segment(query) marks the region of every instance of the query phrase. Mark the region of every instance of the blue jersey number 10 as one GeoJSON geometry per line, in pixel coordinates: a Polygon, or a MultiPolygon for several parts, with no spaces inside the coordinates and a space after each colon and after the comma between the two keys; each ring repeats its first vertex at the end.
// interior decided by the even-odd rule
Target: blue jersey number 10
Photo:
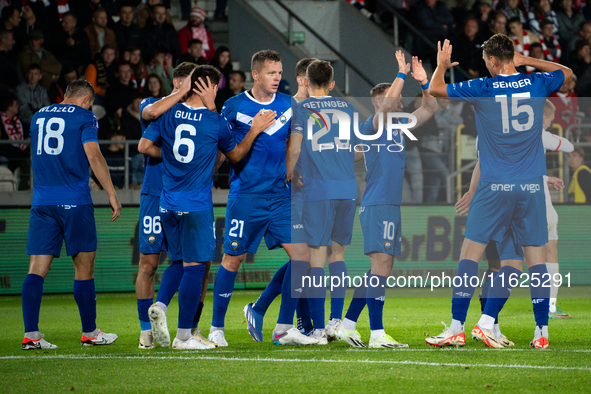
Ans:
{"type": "Polygon", "coordinates": [[[63,133],[65,129],[65,121],[61,118],[50,118],[45,125],[46,118],[39,118],[36,123],[38,126],[38,132],[37,155],[42,155],[42,148],[48,155],[58,155],[63,151],[64,142],[63,133]],[[52,148],[49,143],[50,139],[55,139],[57,146],[52,148]],[[57,125],[57,130],[53,129],[54,125],[57,125]],[[44,125],[45,127],[45,137],[43,136],[44,132],[44,125]]]}
{"type": "Polygon", "coordinates": [[[521,123],[516,119],[511,120],[511,127],[516,131],[525,131],[530,130],[534,122],[534,113],[533,108],[529,105],[519,105],[519,101],[530,98],[530,92],[526,92],[522,93],[516,93],[511,96],[511,115],[509,115],[508,95],[495,95],[495,101],[501,103],[501,109],[503,133],[510,133],[509,117],[513,118],[524,112],[527,114],[527,122],[521,123]]]}

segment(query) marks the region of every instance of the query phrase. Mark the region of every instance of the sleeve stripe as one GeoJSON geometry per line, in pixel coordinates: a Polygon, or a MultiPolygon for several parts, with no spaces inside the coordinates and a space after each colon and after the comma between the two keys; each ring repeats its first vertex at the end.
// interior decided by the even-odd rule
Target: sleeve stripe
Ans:
{"type": "Polygon", "coordinates": [[[559,142],[558,145],[554,151],[553,149],[553,152],[557,152],[559,149],[562,143],[562,142],[559,138],[559,142]]]}

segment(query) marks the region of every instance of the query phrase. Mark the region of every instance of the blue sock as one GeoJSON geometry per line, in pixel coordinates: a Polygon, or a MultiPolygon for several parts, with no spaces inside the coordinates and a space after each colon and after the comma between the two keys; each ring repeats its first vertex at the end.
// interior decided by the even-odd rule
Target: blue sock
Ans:
{"type": "Polygon", "coordinates": [[[529,268],[530,280],[530,291],[536,323],[537,326],[548,326],[548,321],[550,292],[551,288],[550,286],[546,287],[543,286],[544,283],[552,283],[547,281],[548,277],[548,273],[546,265],[542,263],[542,264],[535,265],[529,268]],[[538,285],[533,287],[532,283],[538,285]]]}
{"type": "Polygon", "coordinates": [[[137,303],[138,315],[140,322],[140,326],[142,331],[151,330],[151,324],[149,318],[148,311],[149,307],[153,304],[153,298],[148,298],[146,299],[137,299],[137,303]]]}
{"type": "Polygon", "coordinates": [[[313,322],[314,329],[325,329],[325,310],[326,288],[324,279],[325,275],[324,268],[318,267],[312,267],[309,271],[309,275],[311,279],[312,286],[307,289],[309,308],[310,306],[310,312],[313,322]]]}
{"type": "Polygon", "coordinates": [[[344,306],[344,299],[346,294],[347,286],[347,281],[343,278],[347,276],[347,270],[346,265],[344,261],[336,261],[328,265],[329,269],[329,273],[331,277],[331,284],[332,282],[332,277],[338,277],[340,281],[340,286],[337,286],[331,289],[331,310],[330,319],[342,319],[342,317],[344,306]]]}
{"type": "MultiPolygon", "coordinates": [[[[458,321],[465,322],[470,302],[476,287],[471,285],[471,278],[476,277],[473,281],[475,285],[478,281],[478,262],[465,259],[460,261],[457,270],[456,277],[461,277],[461,282],[460,286],[454,286],[453,290],[452,307],[452,311],[453,319],[458,321]]],[[[456,278],[455,282],[458,283],[460,280],[456,278]]]]}
{"type": "Polygon", "coordinates": [[[489,292],[490,286],[493,280],[497,273],[489,269],[486,272],[485,276],[485,280],[482,287],[481,297],[483,310],[486,306],[486,304],[489,292]]]}
{"type": "Polygon", "coordinates": [[[204,305],[204,303],[200,301],[197,308],[193,321],[192,328],[198,328],[198,326],[203,309],[204,305]]]}
{"type": "Polygon", "coordinates": [[[371,330],[383,330],[383,311],[386,289],[386,283],[387,277],[371,274],[368,284],[366,300],[369,314],[370,326],[371,330]],[[373,277],[378,278],[372,282],[370,281],[373,277]],[[377,286],[372,286],[371,283],[376,284],[377,282],[377,286]]]}
{"type": "Polygon", "coordinates": [[[309,263],[308,261],[301,261],[295,260],[291,262],[290,267],[286,270],[282,286],[282,296],[280,309],[277,323],[292,325],[293,323],[293,318],[300,298],[303,291],[303,287],[302,280],[308,271],[309,263]]]}
{"type": "MultiPolygon", "coordinates": [[[[356,322],[366,305],[367,289],[363,281],[360,286],[355,288],[354,294],[345,317],[347,319],[356,322]]],[[[371,270],[369,270],[366,275],[369,277],[371,274],[371,270]]]]}
{"type": "Polygon", "coordinates": [[[161,302],[168,306],[170,303],[174,295],[179,288],[182,279],[183,273],[183,266],[182,261],[178,260],[173,262],[167,267],[162,276],[161,282],[158,293],[156,298],[156,302],[161,302]]]}
{"type": "Polygon", "coordinates": [[[42,299],[44,278],[35,274],[27,274],[22,286],[22,306],[25,332],[30,332],[39,331],[38,326],[41,301],[42,299]]]}
{"type": "Polygon", "coordinates": [[[290,261],[289,261],[279,268],[267,286],[253,305],[253,309],[259,314],[264,315],[270,305],[274,300],[282,291],[282,285],[286,271],[290,268],[290,261]]]}
{"type": "Polygon", "coordinates": [[[483,313],[487,315],[495,318],[495,323],[497,322],[497,318],[499,313],[510,296],[512,288],[510,285],[514,278],[519,279],[521,273],[518,269],[508,266],[503,266],[490,285],[490,289],[488,292],[488,300],[483,313]]]}
{"type": "Polygon", "coordinates": [[[200,265],[186,266],[183,269],[183,274],[179,289],[179,307],[178,328],[183,329],[191,329],[193,324],[193,320],[195,316],[202,290],[202,284],[206,269],[206,264],[198,264],[200,265]]]}
{"type": "Polygon", "coordinates": [[[225,326],[225,317],[234,287],[235,280],[237,273],[228,271],[221,264],[215,278],[214,286],[213,311],[212,326],[221,328],[225,326]]]}
{"type": "Polygon", "coordinates": [[[74,280],[74,297],[79,309],[82,325],[82,329],[83,333],[89,333],[96,330],[96,296],[94,279],[90,279],[88,280],[74,280]]]}

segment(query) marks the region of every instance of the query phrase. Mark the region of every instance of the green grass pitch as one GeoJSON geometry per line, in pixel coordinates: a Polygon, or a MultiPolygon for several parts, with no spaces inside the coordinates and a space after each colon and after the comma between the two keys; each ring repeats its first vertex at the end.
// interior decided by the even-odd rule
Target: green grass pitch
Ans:
{"type": "MultiPolygon", "coordinates": [[[[550,350],[538,350],[527,347],[533,336],[534,323],[531,302],[527,297],[510,299],[500,317],[502,332],[517,344],[515,348],[495,350],[469,339],[463,349],[430,349],[423,340],[426,336],[439,334],[443,327],[439,321],[450,322],[450,289],[443,289],[436,293],[440,298],[387,298],[384,313],[385,330],[394,338],[409,345],[409,350],[373,349],[353,349],[339,341],[323,347],[293,347],[272,345],[270,338],[278,311],[279,299],[272,305],[266,316],[264,330],[266,343],[254,343],[248,335],[242,310],[244,305],[255,300],[261,292],[252,290],[234,292],[226,320],[226,337],[231,347],[212,350],[184,352],[161,348],[147,351],[138,349],[139,326],[134,293],[98,294],[98,325],[106,332],[119,333],[119,340],[111,346],[89,348],[80,346],[80,324],[76,305],[72,295],[48,295],[43,298],[39,327],[49,341],[60,346],[56,351],[21,351],[20,347],[23,331],[20,297],[10,296],[1,297],[0,372],[3,393],[20,392],[207,392],[276,392],[280,393],[343,392],[421,392],[469,393],[474,392],[591,392],[591,301],[587,298],[571,298],[559,300],[564,310],[572,315],[572,320],[550,320],[550,350]]],[[[467,335],[480,316],[478,301],[473,299],[466,324],[467,335]]],[[[200,329],[207,334],[211,320],[212,296],[208,295],[200,329]]],[[[169,329],[174,337],[179,303],[175,296],[169,309],[169,329]]],[[[358,327],[366,343],[369,337],[367,310],[363,311],[358,327]]]]}

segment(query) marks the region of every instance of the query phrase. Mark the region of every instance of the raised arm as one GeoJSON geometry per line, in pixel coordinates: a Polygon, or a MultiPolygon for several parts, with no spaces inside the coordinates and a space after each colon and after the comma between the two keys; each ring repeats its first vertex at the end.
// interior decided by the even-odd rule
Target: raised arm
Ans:
{"type": "Polygon", "coordinates": [[[261,110],[253,119],[251,127],[249,131],[241,142],[231,151],[225,153],[226,157],[233,163],[239,162],[249,151],[255,139],[258,135],[269,127],[275,122],[277,114],[275,111],[270,111],[263,113],[261,110]]]}
{"type": "Polygon", "coordinates": [[[548,150],[553,152],[560,151],[567,153],[571,153],[574,149],[574,145],[567,139],[553,134],[549,132],[544,130],[542,133],[543,145],[545,150],[548,150]]]}
{"type": "Polygon", "coordinates": [[[159,118],[163,114],[165,113],[182,100],[185,95],[190,91],[191,87],[191,75],[188,75],[183,82],[180,89],[176,92],[174,92],[160,100],[156,102],[145,107],[142,111],[142,118],[147,121],[153,121],[159,118]]]}
{"type": "Polygon", "coordinates": [[[114,222],[120,216],[122,207],[120,202],[114,189],[107,164],[100,150],[98,143],[94,141],[89,141],[84,144],[84,150],[89,162],[90,166],[103,188],[107,193],[109,197],[109,201],[112,211],[112,216],[111,221],[114,222]]]}
{"type": "Polygon", "coordinates": [[[429,82],[425,71],[422,65],[422,61],[415,56],[412,59],[413,68],[412,77],[421,84],[423,95],[421,107],[414,111],[413,114],[417,119],[417,124],[412,128],[416,128],[425,122],[433,116],[437,110],[437,103],[435,98],[429,94],[429,82]]]}
{"type": "Polygon", "coordinates": [[[539,70],[543,72],[551,72],[559,70],[562,70],[565,76],[564,83],[567,83],[571,78],[573,74],[572,70],[570,68],[558,63],[533,58],[524,56],[517,52],[515,52],[514,57],[514,67],[525,66],[529,66],[539,70]]]}
{"type": "Polygon", "coordinates": [[[381,104],[379,109],[374,117],[372,122],[374,130],[377,130],[379,126],[379,117],[383,117],[383,124],[386,124],[386,114],[395,110],[397,105],[400,101],[401,97],[401,93],[403,88],[406,76],[410,70],[410,64],[406,64],[404,53],[399,49],[395,54],[398,64],[398,72],[397,76],[388,90],[384,98],[381,98],[381,104]]]}
{"type": "Polygon", "coordinates": [[[161,148],[155,145],[153,141],[142,136],[139,143],[138,148],[139,153],[158,159],[162,158],[162,153],[161,148]]]}
{"type": "Polygon", "coordinates": [[[444,77],[447,70],[448,69],[459,64],[458,62],[451,63],[452,46],[449,40],[445,39],[442,47],[441,42],[438,42],[437,67],[432,77],[429,88],[429,94],[434,97],[448,97],[447,88],[444,77]]]}

